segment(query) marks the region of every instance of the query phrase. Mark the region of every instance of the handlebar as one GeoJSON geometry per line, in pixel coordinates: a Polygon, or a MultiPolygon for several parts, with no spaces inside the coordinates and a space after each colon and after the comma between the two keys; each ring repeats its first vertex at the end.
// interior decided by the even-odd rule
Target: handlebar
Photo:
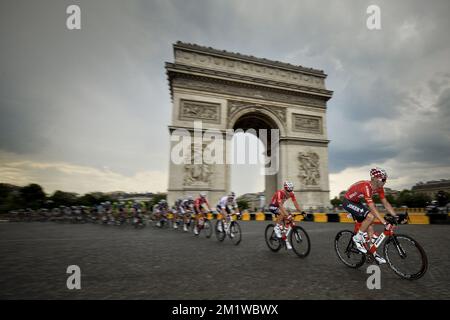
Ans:
{"type": "Polygon", "coordinates": [[[384,219],[390,224],[394,225],[403,224],[407,223],[409,220],[409,216],[407,212],[405,213],[396,215],[398,216],[396,217],[395,217],[389,214],[385,215],[384,219]]]}
{"type": "Polygon", "coordinates": [[[309,217],[309,213],[308,215],[307,213],[303,211],[300,213],[293,213],[289,211],[288,210],[288,215],[284,218],[287,219],[292,219],[296,216],[300,216],[299,215],[304,217],[305,219],[309,217]]]}

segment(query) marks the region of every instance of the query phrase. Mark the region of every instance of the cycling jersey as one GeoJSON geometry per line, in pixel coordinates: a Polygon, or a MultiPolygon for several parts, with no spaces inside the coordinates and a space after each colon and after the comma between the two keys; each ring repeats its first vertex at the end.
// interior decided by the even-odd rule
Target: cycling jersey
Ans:
{"type": "Polygon", "coordinates": [[[222,209],[224,209],[228,206],[230,206],[234,209],[238,207],[237,204],[236,200],[234,199],[230,201],[228,196],[225,196],[221,198],[216,206],[222,209]]]}
{"type": "Polygon", "coordinates": [[[384,199],[385,195],[383,187],[373,190],[372,186],[370,181],[365,180],[357,182],[351,186],[345,194],[345,198],[350,201],[356,203],[360,203],[363,197],[368,205],[373,203],[372,195],[379,194],[380,199],[384,199]]]}
{"type": "Polygon", "coordinates": [[[156,208],[156,211],[159,212],[165,212],[169,209],[167,203],[163,204],[158,204],[156,208]]]}
{"type": "Polygon", "coordinates": [[[278,207],[284,203],[289,197],[290,199],[291,197],[292,201],[296,201],[296,196],[295,198],[294,192],[287,192],[283,189],[276,191],[273,197],[272,198],[270,205],[273,206],[278,207]]]}
{"type": "Polygon", "coordinates": [[[186,211],[192,211],[193,209],[194,202],[193,200],[189,200],[185,199],[184,201],[183,199],[180,205],[180,210],[184,213],[186,211]]]}
{"type": "Polygon", "coordinates": [[[178,213],[183,214],[185,213],[183,208],[182,205],[183,200],[179,199],[180,200],[176,200],[173,207],[172,208],[172,213],[176,214],[178,213]]]}
{"type": "Polygon", "coordinates": [[[209,209],[210,207],[210,206],[206,198],[202,198],[200,197],[196,199],[195,198],[194,205],[194,209],[197,211],[199,211],[202,207],[205,203],[209,209]]]}

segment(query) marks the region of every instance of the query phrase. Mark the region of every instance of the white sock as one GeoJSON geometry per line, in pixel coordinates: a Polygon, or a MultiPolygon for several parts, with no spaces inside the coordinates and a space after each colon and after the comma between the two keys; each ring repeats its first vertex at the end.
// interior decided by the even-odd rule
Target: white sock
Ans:
{"type": "Polygon", "coordinates": [[[364,239],[364,235],[365,233],[361,231],[358,231],[357,235],[356,236],[357,239],[362,240],[364,239]]]}

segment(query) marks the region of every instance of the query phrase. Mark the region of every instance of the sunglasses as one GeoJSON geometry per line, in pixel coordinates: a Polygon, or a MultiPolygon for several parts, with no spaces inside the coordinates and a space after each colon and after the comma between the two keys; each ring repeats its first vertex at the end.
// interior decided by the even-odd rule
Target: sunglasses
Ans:
{"type": "Polygon", "coordinates": [[[384,179],[381,179],[382,182],[386,182],[386,178],[382,178],[384,179]]]}

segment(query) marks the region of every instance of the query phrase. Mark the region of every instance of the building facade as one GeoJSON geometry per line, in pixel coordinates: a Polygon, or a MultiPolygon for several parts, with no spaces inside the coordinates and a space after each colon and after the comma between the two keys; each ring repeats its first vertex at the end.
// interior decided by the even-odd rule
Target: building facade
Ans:
{"type": "Polygon", "coordinates": [[[440,179],[442,180],[431,181],[425,182],[427,183],[420,182],[413,186],[412,189],[413,192],[426,194],[430,196],[431,198],[435,198],[437,192],[442,191],[449,193],[450,193],[450,180],[448,179],[440,179]]]}

